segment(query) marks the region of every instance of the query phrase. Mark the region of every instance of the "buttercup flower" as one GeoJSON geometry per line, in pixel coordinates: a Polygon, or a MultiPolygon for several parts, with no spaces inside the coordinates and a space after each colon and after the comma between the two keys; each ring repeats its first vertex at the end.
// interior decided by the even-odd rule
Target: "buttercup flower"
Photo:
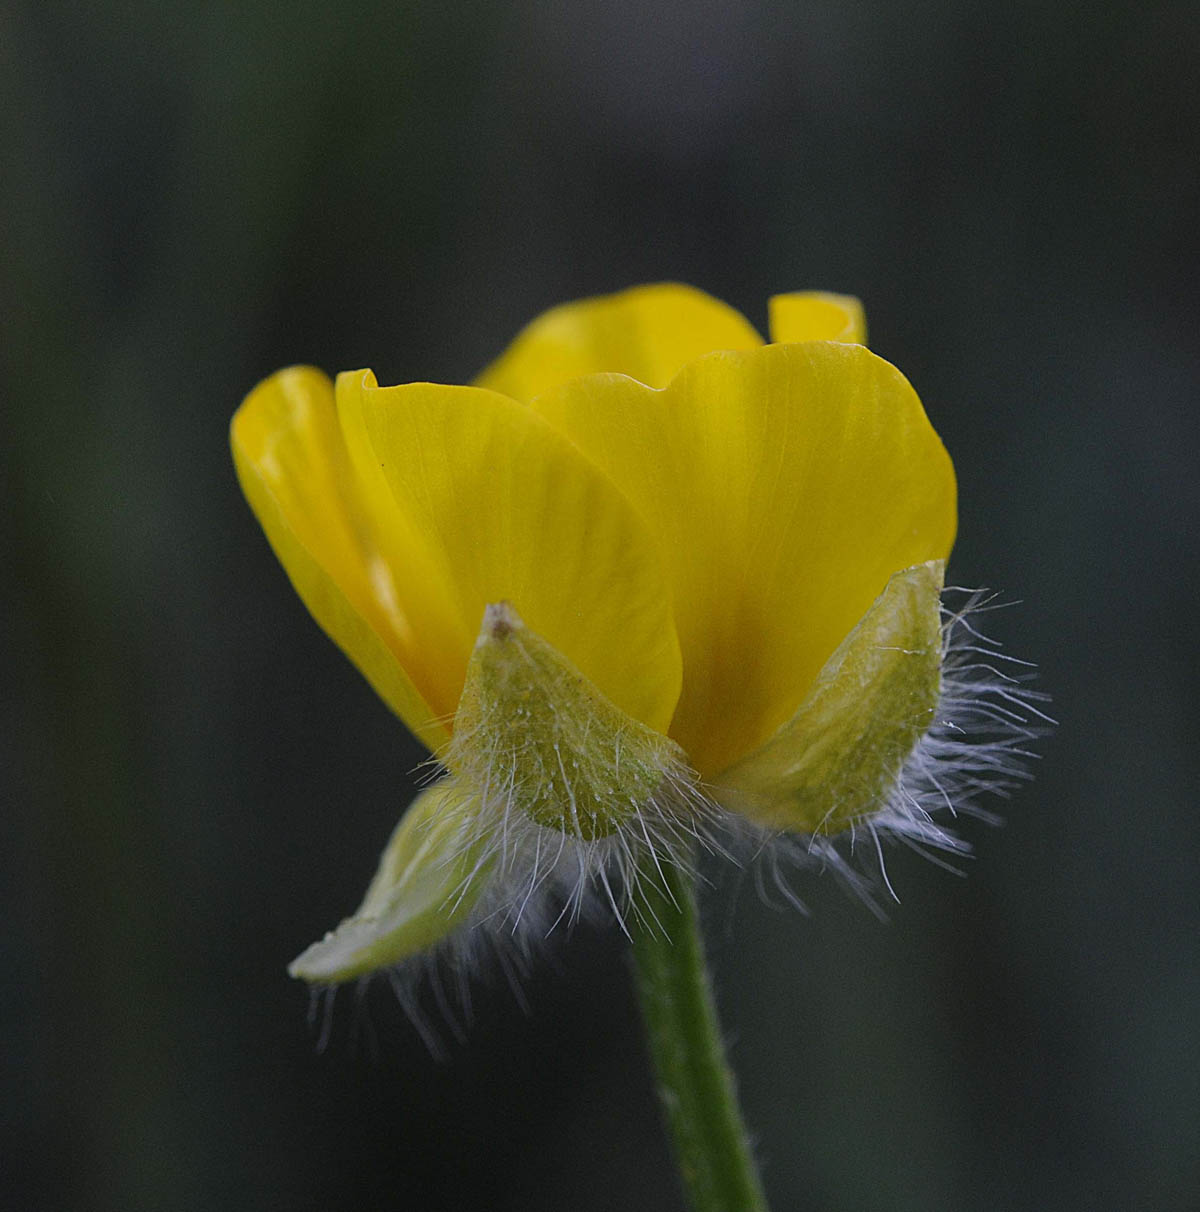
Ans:
{"type": "Polygon", "coordinates": [[[369,370],[342,373],[334,384],[314,368],[283,369],[248,395],[231,426],[240,483],[279,558],[311,613],[445,770],[400,820],[359,911],[296,960],[291,971],[312,983],[339,983],[479,932],[482,923],[544,931],[594,899],[621,916],[639,911],[638,884],[666,864],[690,864],[698,843],[727,847],[730,837],[796,837],[800,849],[834,861],[836,837],[893,835],[942,847],[956,844],[931,817],[938,807],[966,807],[985,784],[1012,773],[1022,695],[986,665],[964,615],[942,613],[943,568],[956,532],[953,466],[911,386],[896,368],[867,350],[861,307],[848,297],[800,293],[770,300],[770,345],[736,311],[689,287],[660,284],[557,308],[533,321],[471,387],[416,383],[381,388],[369,370]],[[962,738],[982,724],[989,732],[973,747],[962,738]]]}

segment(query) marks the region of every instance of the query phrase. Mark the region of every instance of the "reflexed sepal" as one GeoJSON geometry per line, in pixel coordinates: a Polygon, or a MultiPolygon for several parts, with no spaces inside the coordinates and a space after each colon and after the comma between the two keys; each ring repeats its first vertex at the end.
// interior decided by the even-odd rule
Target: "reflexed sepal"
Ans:
{"type": "Polygon", "coordinates": [[[621,711],[548,642],[525,626],[509,603],[488,605],[455,719],[453,740],[441,758],[458,779],[478,793],[486,812],[520,813],[539,825],[589,843],[611,836],[650,808],[669,809],[675,784],[688,782],[687,757],[672,740],[621,711]]]}
{"type": "Polygon", "coordinates": [[[931,561],[894,573],[880,596],[828,660],[803,703],[789,721],[763,746],[728,769],[717,781],[716,793],[721,802],[768,827],[814,834],[835,834],[886,806],[904,764],[933,723],[941,689],[942,648],[940,607],[944,562],[931,561]]]}
{"type": "Polygon", "coordinates": [[[479,843],[473,839],[471,820],[477,804],[450,778],[425,790],[413,803],[391,836],[360,908],[321,940],[308,948],[288,967],[289,974],[313,984],[337,984],[360,977],[428,950],[468,920],[486,885],[490,864],[479,857],[479,843]]]}

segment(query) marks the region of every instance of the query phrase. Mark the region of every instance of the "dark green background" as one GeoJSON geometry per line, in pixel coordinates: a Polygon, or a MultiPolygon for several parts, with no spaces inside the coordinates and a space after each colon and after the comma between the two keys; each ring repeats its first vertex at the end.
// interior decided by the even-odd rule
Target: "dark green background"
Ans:
{"type": "Polygon", "coordinates": [[[690,280],[764,321],[768,293],[814,286],[861,295],[875,346],[910,376],[957,462],[963,507],[953,580],[1001,587],[1024,604],[993,619],[1010,650],[1037,660],[1061,721],[1033,786],[1004,809],[1004,828],[965,827],[979,851],[964,880],[897,853],[890,872],[903,901],[883,926],[827,879],[801,881],[812,917],[769,909],[728,878],[706,903],[721,1005],[776,1210],[1181,1210],[1200,1207],[1200,946],[1196,616],[1200,161],[1200,26],[1195,5],[717,2],[180,4],[107,2],[0,7],[2,522],[0,1205],[15,1209],[306,1209],[676,1210],[680,1200],[649,1083],[621,947],[610,935],[578,935],[528,984],[528,1014],[503,990],[480,992],[470,1041],[433,1062],[382,987],[361,1026],[347,997],[321,1056],[284,963],[356,904],[383,841],[410,795],[417,750],[295,599],[238,492],[227,451],[227,421],[246,389],[281,364],[376,368],[382,381],[467,379],[543,306],[651,279],[690,280]]]}

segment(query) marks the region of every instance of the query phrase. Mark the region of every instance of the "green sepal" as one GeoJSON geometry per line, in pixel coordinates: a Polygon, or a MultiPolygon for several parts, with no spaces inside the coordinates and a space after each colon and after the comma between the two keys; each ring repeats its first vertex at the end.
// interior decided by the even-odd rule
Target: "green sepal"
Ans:
{"type": "Polygon", "coordinates": [[[479,789],[489,805],[507,812],[518,809],[538,824],[589,842],[609,836],[650,806],[671,803],[671,793],[691,776],[685,754],[674,741],[623,712],[550,643],[525,625],[509,602],[489,604],[470,662],[456,716],[452,742],[440,757],[463,783],[479,789]]]}
{"type": "Polygon", "coordinates": [[[895,573],[872,606],[829,658],[797,712],[762,747],[733,765],[716,780],[716,794],[723,803],[767,827],[808,833],[834,834],[875,813],[887,802],[903,765],[933,722],[941,688],[942,653],[940,604],[945,562],[933,560],[895,573]]]}
{"type": "Polygon", "coordinates": [[[385,847],[376,873],[358,910],[306,950],[288,968],[289,974],[313,984],[338,984],[397,963],[430,948],[466,921],[483,891],[491,865],[477,861],[482,844],[470,827],[471,811],[478,803],[450,778],[422,791],[402,818],[385,847]]]}

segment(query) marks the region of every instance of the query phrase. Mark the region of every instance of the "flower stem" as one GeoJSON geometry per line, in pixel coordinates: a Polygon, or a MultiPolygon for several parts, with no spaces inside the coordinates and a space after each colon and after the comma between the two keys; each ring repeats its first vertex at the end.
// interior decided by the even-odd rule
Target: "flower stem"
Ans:
{"type": "Polygon", "coordinates": [[[635,930],[632,951],[639,993],[659,1090],[692,1212],[766,1212],[767,1206],[741,1117],[732,1074],[724,1055],[699,926],[692,875],[676,867],[664,865],[662,873],[642,882],[649,909],[646,922],[635,930]]]}

